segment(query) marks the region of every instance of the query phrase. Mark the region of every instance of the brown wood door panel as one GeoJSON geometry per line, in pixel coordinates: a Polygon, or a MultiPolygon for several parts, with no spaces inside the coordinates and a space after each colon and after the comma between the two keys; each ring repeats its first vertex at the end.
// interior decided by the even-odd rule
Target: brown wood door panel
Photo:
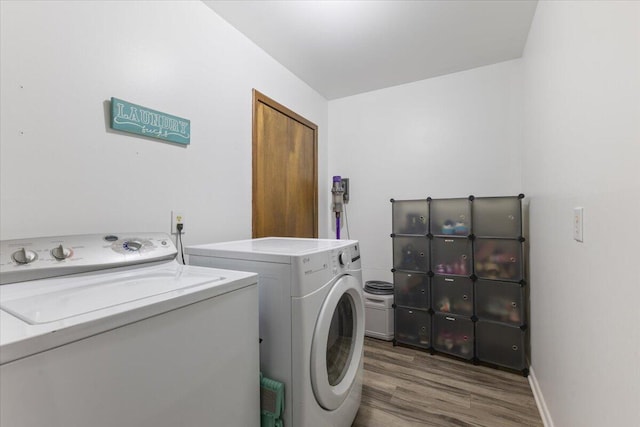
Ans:
{"type": "Polygon", "coordinates": [[[279,236],[286,237],[317,237],[318,210],[317,195],[317,126],[283,106],[254,90],[253,157],[253,237],[279,236]]]}

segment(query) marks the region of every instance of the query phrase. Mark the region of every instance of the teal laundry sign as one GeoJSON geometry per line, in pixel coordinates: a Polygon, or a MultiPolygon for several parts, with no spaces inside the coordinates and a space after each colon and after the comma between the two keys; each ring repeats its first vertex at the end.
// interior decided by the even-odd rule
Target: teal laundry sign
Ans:
{"type": "Polygon", "coordinates": [[[186,145],[190,143],[190,120],[157,111],[116,98],[111,97],[111,128],[113,129],[186,145]]]}

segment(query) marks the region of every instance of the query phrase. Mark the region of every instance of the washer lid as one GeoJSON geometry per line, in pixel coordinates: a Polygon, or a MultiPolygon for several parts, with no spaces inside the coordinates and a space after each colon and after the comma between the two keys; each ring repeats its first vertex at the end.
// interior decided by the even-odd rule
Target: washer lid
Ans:
{"type": "Polygon", "coordinates": [[[121,273],[50,280],[46,289],[39,286],[30,288],[24,283],[14,297],[5,298],[6,293],[0,302],[0,308],[32,325],[57,321],[133,302],[154,296],[187,289],[206,284],[211,284],[226,279],[222,276],[215,276],[205,271],[189,271],[173,268],[166,268],[162,270],[143,272],[135,270],[121,273]]]}
{"type": "MultiPolygon", "coordinates": [[[[0,285],[0,365],[15,360],[174,310],[256,286],[258,274],[179,264],[173,260],[154,265],[127,267],[49,279],[44,279],[0,285]]],[[[257,297],[254,306],[247,309],[257,309],[257,297]]]]}

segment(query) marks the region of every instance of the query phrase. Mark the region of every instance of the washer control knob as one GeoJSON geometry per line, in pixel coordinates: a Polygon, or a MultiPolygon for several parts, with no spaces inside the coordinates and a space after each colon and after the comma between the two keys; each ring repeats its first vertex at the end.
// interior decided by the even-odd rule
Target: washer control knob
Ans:
{"type": "Polygon", "coordinates": [[[350,260],[348,254],[345,252],[341,252],[338,258],[340,265],[345,266],[347,265],[350,260]]]}
{"type": "Polygon", "coordinates": [[[21,264],[29,264],[37,259],[37,254],[33,251],[22,248],[12,254],[12,258],[16,263],[21,264]]]}
{"type": "Polygon", "coordinates": [[[57,247],[51,250],[51,254],[55,259],[59,260],[63,260],[70,257],[72,255],[72,251],[68,248],[64,248],[62,244],[57,247]]]}

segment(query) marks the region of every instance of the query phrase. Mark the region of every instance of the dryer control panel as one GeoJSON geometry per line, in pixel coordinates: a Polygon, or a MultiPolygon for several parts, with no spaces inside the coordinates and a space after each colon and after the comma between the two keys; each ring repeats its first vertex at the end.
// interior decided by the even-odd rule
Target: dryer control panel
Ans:
{"type": "Polygon", "coordinates": [[[332,261],[333,273],[336,274],[342,270],[358,270],[361,268],[360,255],[358,244],[355,243],[343,248],[334,250],[331,257],[332,261]]]}
{"type": "Polygon", "coordinates": [[[0,284],[12,283],[98,270],[174,259],[178,252],[170,237],[164,233],[115,233],[113,234],[91,234],[19,239],[0,241],[0,284]]]}

